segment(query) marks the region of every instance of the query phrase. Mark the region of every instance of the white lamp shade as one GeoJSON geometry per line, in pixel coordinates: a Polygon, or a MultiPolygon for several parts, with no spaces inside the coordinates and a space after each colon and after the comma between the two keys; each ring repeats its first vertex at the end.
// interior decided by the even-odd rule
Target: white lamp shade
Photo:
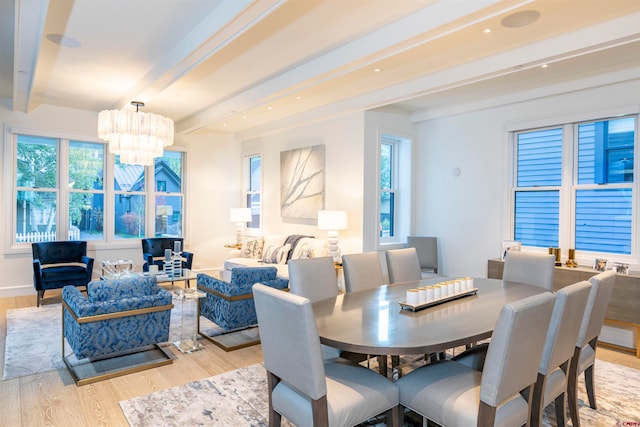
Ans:
{"type": "Polygon", "coordinates": [[[237,223],[244,223],[252,221],[251,208],[231,208],[230,213],[230,221],[237,223]]]}
{"type": "Polygon", "coordinates": [[[343,230],[347,229],[347,211],[329,210],[318,210],[318,221],[317,225],[318,229],[325,230],[343,230]]]}

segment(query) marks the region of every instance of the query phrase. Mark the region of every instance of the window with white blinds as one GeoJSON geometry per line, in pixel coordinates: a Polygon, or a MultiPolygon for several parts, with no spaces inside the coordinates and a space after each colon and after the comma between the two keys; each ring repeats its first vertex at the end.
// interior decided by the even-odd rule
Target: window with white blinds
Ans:
{"type": "Polygon", "coordinates": [[[513,213],[513,238],[524,246],[541,247],[571,247],[579,251],[609,254],[631,255],[634,241],[634,220],[637,216],[634,200],[637,192],[637,184],[634,178],[637,119],[636,115],[624,117],[570,124],[558,127],[527,130],[514,133],[514,181],[512,189],[513,213]]]}

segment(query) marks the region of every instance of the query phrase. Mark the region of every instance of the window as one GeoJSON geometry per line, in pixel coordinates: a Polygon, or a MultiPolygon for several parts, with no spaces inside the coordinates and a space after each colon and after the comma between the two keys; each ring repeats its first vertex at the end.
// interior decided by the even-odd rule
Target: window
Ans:
{"type": "Polygon", "coordinates": [[[105,156],[106,144],[102,143],[34,135],[23,132],[12,131],[14,144],[8,150],[13,154],[5,158],[6,179],[14,183],[14,191],[6,197],[13,197],[15,209],[12,216],[12,225],[15,235],[12,244],[22,244],[39,241],[68,240],[111,241],[144,237],[148,234],[158,236],[182,236],[184,204],[183,171],[185,154],[177,151],[167,151],[147,170],[142,166],[121,164],[118,156],[105,156]],[[114,177],[112,185],[105,185],[104,176],[114,177]],[[146,186],[146,173],[153,178],[152,185],[146,186]],[[150,216],[146,214],[150,208],[156,214],[150,216]]]}
{"type": "Polygon", "coordinates": [[[380,198],[379,202],[380,210],[380,215],[379,219],[380,223],[380,235],[381,239],[395,236],[395,199],[396,193],[395,186],[396,180],[395,176],[396,168],[395,162],[397,150],[395,144],[383,135],[383,139],[380,145],[380,198]]]}
{"type": "Polygon", "coordinates": [[[411,191],[411,138],[383,132],[379,136],[378,153],[379,159],[378,180],[379,184],[378,193],[378,244],[382,245],[403,243],[409,233],[411,202],[409,195],[411,191]]]}
{"type": "Polygon", "coordinates": [[[70,225],[69,236],[71,240],[104,240],[104,189],[103,185],[104,169],[104,144],[76,141],[69,141],[68,166],[68,183],[69,195],[68,212],[70,225]]]}
{"type": "Polygon", "coordinates": [[[261,226],[261,155],[254,155],[246,157],[247,165],[247,172],[246,176],[247,182],[245,195],[246,199],[246,206],[251,209],[252,219],[250,223],[248,223],[248,227],[259,229],[261,226]]]}
{"type": "Polygon", "coordinates": [[[29,242],[45,240],[57,240],[58,182],[58,145],[56,139],[23,135],[19,135],[17,139],[16,161],[15,166],[16,174],[15,178],[16,186],[16,205],[15,220],[16,242],[29,242]]]}
{"type": "Polygon", "coordinates": [[[182,234],[182,217],[184,197],[182,180],[183,162],[183,153],[177,152],[165,151],[163,156],[155,159],[154,164],[154,178],[156,191],[155,198],[155,237],[180,237],[182,234]]]}
{"type": "Polygon", "coordinates": [[[521,241],[523,245],[535,247],[571,247],[578,251],[626,256],[632,255],[635,210],[634,199],[637,186],[634,182],[636,131],[636,116],[569,124],[558,127],[515,132],[515,180],[513,189],[514,223],[513,233],[515,240],[521,241]]]}

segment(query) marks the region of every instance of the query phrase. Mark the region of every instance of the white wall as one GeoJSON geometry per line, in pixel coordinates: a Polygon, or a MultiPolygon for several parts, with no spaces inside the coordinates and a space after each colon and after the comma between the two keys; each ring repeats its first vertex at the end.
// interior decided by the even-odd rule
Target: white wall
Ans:
{"type": "Polygon", "coordinates": [[[364,118],[362,113],[354,113],[297,128],[276,132],[242,142],[243,155],[261,154],[263,171],[262,191],[263,209],[263,233],[276,235],[297,234],[313,235],[319,238],[326,238],[326,231],[316,229],[316,220],[290,219],[280,217],[280,152],[288,150],[322,144],[325,144],[325,209],[334,210],[345,210],[348,214],[348,229],[340,232],[340,245],[343,253],[361,252],[362,248],[363,167],[362,161],[364,146],[364,118]]]}
{"type": "Polygon", "coordinates": [[[637,112],[640,99],[640,81],[621,84],[550,97],[425,121],[418,124],[418,142],[415,153],[419,163],[414,186],[415,234],[437,236],[439,240],[442,274],[452,276],[468,275],[486,278],[487,259],[498,257],[503,237],[503,220],[508,217],[504,203],[504,187],[507,171],[507,130],[516,124],[547,125],[589,116],[597,119],[602,112],[637,112]],[[452,172],[457,166],[462,171],[458,177],[453,176],[452,172]]]}

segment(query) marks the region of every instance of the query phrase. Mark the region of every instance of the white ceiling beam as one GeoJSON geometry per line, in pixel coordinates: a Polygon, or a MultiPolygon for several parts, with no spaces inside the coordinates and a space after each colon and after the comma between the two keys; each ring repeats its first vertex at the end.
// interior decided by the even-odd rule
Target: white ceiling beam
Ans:
{"type": "Polygon", "coordinates": [[[121,109],[129,105],[132,100],[147,102],[169,87],[182,77],[219,51],[261,20],[283,4],[286,0],[237,0],[235,1],[224,1],[196,26],[193,31],[172,49],[138,83],[134,88],[121,97],[113,108],[121,109]]]}
{"type": "MultiPolygon", "coordinates": [[[[245,111],[289,95],[292,87],[301,90],[307,87],[322,83],[328,79],[333,79],[362,67],[373,61],[379,60],[415,46],[402,46],[399,50],[393,48],[430,30],[437,28],[444,22],[451,22],[500,2],[502,0],[484,0],[471,2],[457,2],[453,8],[451,2],[439,1],[430,4],[417,12],[327,52],[322,53],[302,63],[295,64],[292,68],[275,76],[265,78],[257,84],[218,102],[214,105],[176,124],[176,133],[189,133],[228,117],[230,111],[235,112],[245,111]]],[[[523,0],[495,12],[492,16],[531,2],[531,0],[523,0]]],[[[415,43],[417,44],[429,42],[423,40],[415,43]]],[[[472,24],[467,22],[464,27],[472,24]]]]}
{"type": "Polygon", "coordinates": [[[49,4],[48,0],[16,0],[15,7],[14,59],[13,80],[13,111],[29,112],[29,104],[32,92],[37,62],[49,4]]]}

